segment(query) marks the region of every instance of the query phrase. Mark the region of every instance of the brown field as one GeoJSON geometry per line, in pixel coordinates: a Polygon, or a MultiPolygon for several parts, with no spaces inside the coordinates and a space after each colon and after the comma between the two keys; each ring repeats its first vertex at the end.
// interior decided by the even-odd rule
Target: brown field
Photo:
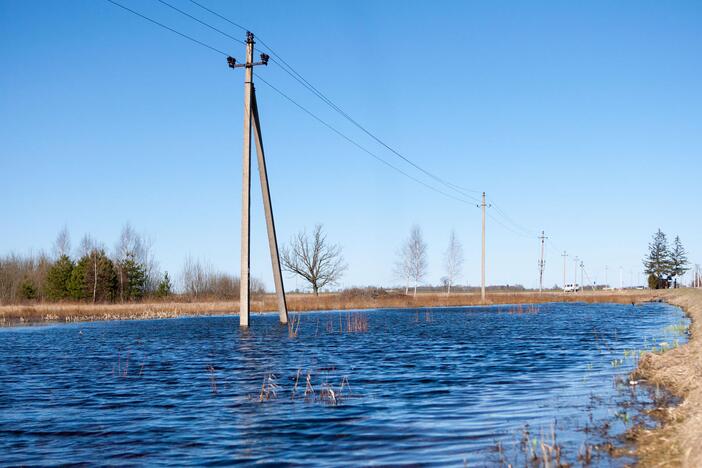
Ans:
{"type": "Polygon", "coordinates": [[[682,399],[682,403],[674,407],[657,409],[656,414],[661,416],[663,424],[661,428],[650,431],[643,431],[637,435],[638,451],[641,466],[669,466],[702,467],[702,289],[680,289],[665,292],[662,298],[672,304],[682,307],[691,318],[690,338],[687,344],[661,354],[647,353],[641,357],[638,368],[633,375],[635,379],[645,379],[650,384],[664,387],[682,399]]]}
{"type": "MultiPolygon", "coordinates": [[[[170,318],[186,316],[236,314],[238,310],[238,301],[195,301],[180,300],[169,302],[149,302],[118,304],[51,303],[0,306],[0,325],[37,322],[65,322],[170,318]]],[[[418,293],[416,297],[389,293],[371,294],[362,290],[358,292],[327,293],[316,296],[309,294],[287,294],[290,312],[384,308],[407,308],[481,305],[480,293],[456,293],[449,296],[441,293],[418,293]]],[[[661,295],[654,291],[637,290],[633,291],[588,291],[575,294],[567,294],[552,292],[496,292],[488,294],[486,304],[531,304],[549,302],[632,303],[650,300],[661,295]]],[[[271,294],[253,296],[252,312],[273,312],[276,308],[275,296],[271,294]]]]}

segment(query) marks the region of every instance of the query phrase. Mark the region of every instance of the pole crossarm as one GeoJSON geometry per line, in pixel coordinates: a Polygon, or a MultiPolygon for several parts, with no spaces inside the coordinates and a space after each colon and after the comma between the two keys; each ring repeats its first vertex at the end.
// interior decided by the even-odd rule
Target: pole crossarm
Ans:
{"type": "MultiPolygon", "coordinates": [[[[267,66],[270,58],[269,54],[261,53],[259,62],[253,62],[252,53],[249,55],[247,52],[247,58],[245,63],[238,63],[234,57],[228,56],[227,59],[228,66],[231,68],[250,68],[261,65],[267,66]]],[[[247,37],[246,39],[247,49],[249,45],[253,46],[254,42],[254,36],[252,32],[247,31],[247,37]]]]}

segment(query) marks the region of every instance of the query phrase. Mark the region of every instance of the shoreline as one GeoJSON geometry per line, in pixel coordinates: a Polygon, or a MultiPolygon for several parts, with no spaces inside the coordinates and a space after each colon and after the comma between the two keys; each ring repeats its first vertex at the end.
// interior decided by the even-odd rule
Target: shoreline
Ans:
{"type": "MultiPolygon", "coordinates": [[[[294,313],[333,310],[402,309],[440,307],[489,306],[550,303],[556,302],[617,303],[631,304],[651,301],[662,297],[660,292],[647,290],[626,290],[622,291],[587,291],[578,293],[546,292],[495,292],[488,295],[485,302],[481,302],[480,293],[455,293],[448,296],[442,293],[418,293],[416,297],[402,294],[362,295],[352,295],[341,293],[327,293],[316,296],[309,294],[287,294],[288,311],[294,313]]],[[[79,303],[48,303],[0,306],[0,326],[47,323],[67,323],[112,320],[140,320],[163,319],[195,316],[238,315],[239,301],[202,300],[198,301],[179,300],[175,301],[153,301],[134,303],[91,304],[79,303]]],[[[275,313],[277,306],[275,294],[266,294],[252,297],[251,313],[275,313]]]]}
{"type": "Polygon", "coordinates": [[[680,398],[680,404],[672,407],[657,408],[656,412],[661,415],[661,425],[654,429],[641,431],[637,436],[637,454],[640,466],[671,466],[694,467],[702,466],[702,340],[698,337],[702,336],[702,289],[680,289],[665,292],[661,297],[667,303],[682,308],[691,320],[688,342],[674,349],[668,350],[660,354],[646,353],[641,357],[638,367],[632,374],[633,378],[646,380],[648,384],[662,387],[676,397],[680,398]]]}

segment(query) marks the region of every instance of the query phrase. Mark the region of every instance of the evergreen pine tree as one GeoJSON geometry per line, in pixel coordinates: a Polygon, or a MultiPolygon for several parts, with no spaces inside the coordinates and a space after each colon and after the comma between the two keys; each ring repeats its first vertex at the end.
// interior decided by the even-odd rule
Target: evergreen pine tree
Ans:
{"type": "Polygon", "coordinates": [[[38,295],[37,289],[33,282],[29,278],[25,278],[22,282],[20,286],[20,294],[23,299],[29,300],[36,299],[38,295]]]}
{"type": "Polygon", "coordinates": [[[162,297],[160,298],[166,297],[170,295],[172,291],[172,287],[169,275],[167,271],[165,271],[163,279],[159,283],[156,293],[157,297],[162,297]]]}
{"type": "Polygon", "coordinates": [[[666,235],[659,229],[654,235],[649,247],[649,252],[643,261],[646,274],[655,276],[658,281],[659,285],[663,283],[663,278],[671,274],[671,268],[672,264],[666,235]]]}
{"type": "Polygon", "coordinates": [[[117,275],[116,275],[113,262],[107,257],[102,249],[93,249],[82,257],[73,269],[69,283],[69,290],[72,298],[78,300],[87,299],[93,302],[102,302],[115,300],[114,299],[117,288],[117,275]]]}
{"type": "Polygon", "coordinates": [[[130,300],[139,300],[143,298],[146,287],[146,270],[145,266],[137,261],[132,253],[128,253],[126,258],[122,263],[122,267],[126,275],[126,285],[124,293],[125,299],[130,300]]]}
{"type": "Polygon", "coordinates": [[[671,267],[671,274],[676,277],[681,277],[689,270],[688,265],[687,253],[685,249],[680,240],[679,236],[676,236],[674,241],[673,248],[672,252],[670,253],[671,267]]]}
{"type": "Polygon", "coordinates": [[[71,296],[69,286],[72,272],[75,266],[73,262],[68,256],[64,254],[59,257],[51,266],[48,270],[45,287],[47,298],[54,301],[67,299],[71,296]]]}
{"type": "Polygon", "coordinates": [[[76,263],[72,270],[69,278],[67,282],[68,298],[79,301],[87,298],[86,275],[87,266],[89,261],[89,256],[85,255],[76,263]]]}

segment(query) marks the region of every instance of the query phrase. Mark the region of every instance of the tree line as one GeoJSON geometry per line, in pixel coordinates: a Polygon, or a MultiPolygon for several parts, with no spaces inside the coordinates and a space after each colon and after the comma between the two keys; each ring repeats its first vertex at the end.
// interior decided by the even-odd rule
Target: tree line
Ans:
{"type": "MultiPolygon", "coordinates": [[[[72,253],[70,236],[66,227],[58,233],[51,256],[43,252],[24,256],[10,254],[0,258],[0,303],[12,303],[35,300],[40,301],[128,302],[141,300],[147,297],[164,298],[175,293],[169,272],[161,273],[152,253],[152,241],[137,232],[127,222],[122,229],[111,255],[103,245],[87,234],[82,238],[76,251],[72,253]]],[[[305,280],[315,295],[322,289],[337,284],[348,268],[339,245],[328,241],[322,225],[316,225],[310,235],[304,230],[293,237],[288,244],[282,247],[281,261],[283,269],[305,280]]],[[[215,270],[210,263],[187,256],[180,275],[181,294],[189,298],[235,300],[239,295],[240,282],[237,276],[215,270]]],[[[645,271],[649,276],[649,288],[677,287],[678,280],[689,270],[686,251],[677,235],[670,246],[666,236],[660,229],[654,235],[644,262],[645,271]]],[[[415,296],[424,282],[428,269],[428,248],[419,225],[414,225],[398,250],[394,274],[402,282],[407,295],[412,287],[415,296]]],[[[463,248],[454,231],[451,231],[443,258],[444,275],[441,280],[441,286],[449,295],[461,276],[464,261],[463,248]]],[[[251,289],[254,294],[263,294],[266,288],[260,279],[251,278],[251,289]]]]}
{"type": "Polygon", "coordinates": [[[69,230],[64,227],[56,237],[51,255],[44,252],[22,256],[13,253],[0,258],[0,302],[13,303],[24,301],[77,301],[97,303],[138,301],[149,295],[163,297],[169,295],[172,289],[171,280],[167,272],[162,275],[152,254],[152,244],[150,240],[138,233],[128,223],[123,226],[111,256],[104,245],[86,234],[82,237],[76,250],[72,251],[69,230]]]}
{"type": "Polygon", "coordinates": [[[689,269],[689,263],[687,257],[687,253],[678,235],[670,246],[666,234],[659,228],[649,244],[649,249],[648,253],[643,260],[644,271],[648,276],[648,286],[652,289],[661,289],[678,286],[679,280],[689,269]]]}
{"type": "MultiPolygon", "coordinates": [[[[209,262],[187,256],[181,269],[177,288],[168,272],[161,272],[153,253],[153,243],[149,238],[139,233],[128,223],[123,226],[118,239],[111,250],[88,235],[83,236],[76,249],[72,249],[70,233],[65,227],[57,235],[51,253],[41,252],[22,255],[12,253],[0,257],[0,305],[27,302],[70,302],[109,303],[136,302],[145,299],[160,299],[168,297],[181,300],[200,299],[238,300],[240,283],[239,277],[215,269],[209,262]]],[[[251,278],[252,294],[261,294],[265,292],[265,287],[261,279],[251,278]]]]}

